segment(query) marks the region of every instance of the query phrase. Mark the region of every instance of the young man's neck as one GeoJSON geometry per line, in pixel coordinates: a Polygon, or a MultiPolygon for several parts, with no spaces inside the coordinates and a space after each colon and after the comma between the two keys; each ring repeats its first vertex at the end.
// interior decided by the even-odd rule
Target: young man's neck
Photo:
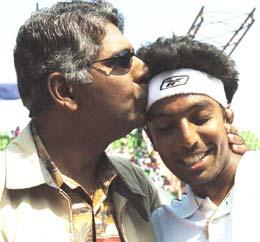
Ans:
{"type": "Polygon", "coordinates": [[[227,165],[223,171],[211,182],[205,185],[200,186],[196,187],[192,187],[193,192],[198,196],[202,198],[204,198],[209,197],[211,201],[217,205],[221,205],[219,204],[226,198],[233,186],[237,167],[238,166],[241,155],[239,155],[232,153],[230,160],[231,161],[227,161],[227,165]]]}

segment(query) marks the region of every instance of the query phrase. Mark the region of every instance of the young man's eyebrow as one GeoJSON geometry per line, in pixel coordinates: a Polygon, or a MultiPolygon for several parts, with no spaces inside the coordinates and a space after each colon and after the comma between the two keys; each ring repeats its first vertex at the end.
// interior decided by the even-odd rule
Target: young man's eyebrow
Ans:
{"type": "Polygon", "coordinates": [[[195,110],[201,111],[202,110],[208,109],[212,109],[213,107],[212,103],[206,100],[205,100],[201,101],[201,102],[194,105],[193,105],[189,108],[188,109],[189,112],[195,110]]]}
{"type": "Polygon", "coordinates": [[[172,114],[170,113],[164,112],[160,110],[160,111],[154,113],[148,112],[147,117],[147,118],[150,122],[151,120],[159,117],[165,117],[172,116],[172,114]]]}
{"type": "MultiPolygon", "coordinates": [[[[186,110],[188,112],[193,112],[195,110],[200,111],[206,109],[210,109],[212,108],[212,104],[208,101],[206,100],[204,100],[200,102],[193,105],[186,110]]],[[[148,120],[150,121],[156,118],[161,117],[169,117],[173,115],[171,112],[168,112],[159,110],[157,111],[152,113],[148,112],[147,117],[148,120]]]]}

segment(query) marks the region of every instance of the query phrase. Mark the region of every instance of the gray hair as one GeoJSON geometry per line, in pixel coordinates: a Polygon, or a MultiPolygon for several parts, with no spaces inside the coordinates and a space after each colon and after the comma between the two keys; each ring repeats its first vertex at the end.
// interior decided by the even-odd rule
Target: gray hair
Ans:
{"type": "Polygon", "coordinates": [[[54,72],[59,72],[63,74],[67,82],[80,83],[84,84],[92,81],[90,70],[90,65],[97,58],[100,48],[102,40],[105,34],[104,26],[108,22],[113,24],[123,31],[123,18],[118,12],[110,3],[100,0],[94,1],[84,1],[62,2],[57,3],[53,7],[39,10],[32,15],[19,30],[14,51],[14,59],[17,77],[19,92],[24,105],[30,110],[30,116],[34,116],[38,114],[53,102],[48,90],[47,84],[49,75],[54,72]]]}

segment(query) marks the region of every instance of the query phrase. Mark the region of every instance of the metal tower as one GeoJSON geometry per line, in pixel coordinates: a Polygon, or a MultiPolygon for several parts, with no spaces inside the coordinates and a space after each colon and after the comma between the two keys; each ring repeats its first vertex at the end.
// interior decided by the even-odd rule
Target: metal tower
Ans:
{"type": "MultiPolygon", "coordinates": [[[[229,30],[227,34],[230,36],[231,35],[224,43],[222,42],[219,47],[224,51],[230,56],[234,51],[237,47],[246,34],[252,26],[255,21],[254,17],[254,13],[256,9],[255,7],[249,14],[246,14],[246,17],[242,23],[239,27],[235,29],[232,26],[232,30],[229,30]]],[[[195,38],[197,34],[203,25],[203,22],[205,26],[206,15],[204,6],[203,5],[191,26],[186,35],[192,37],[190,38],[195,38]]],[[[215,23],[221,24],[230,27],[229,22],[228,24],[228,19],[224,20],[215,20],[215,23]]],[[[215,37],[219,36],[222,34],[217,34],[217,36],[215,32],[215,37]]],[[[208,36],[206,39],[210,39],[208,36]]],[[[211,38],[214,40],[214,37],[211,38]]]]}

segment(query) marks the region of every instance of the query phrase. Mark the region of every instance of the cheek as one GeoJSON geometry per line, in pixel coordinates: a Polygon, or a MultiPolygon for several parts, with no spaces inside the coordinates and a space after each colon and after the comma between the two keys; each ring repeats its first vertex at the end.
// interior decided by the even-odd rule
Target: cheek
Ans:
{"type": "Polygon", "coordinates": [[[175,159],[177,151],[176,150],[176,144],[169,139],[163,138],[157,138],[154,143],[156,150],[159,152],[160,156],[165,164],[169,168],[174,166],[175,159]],[[157,141],[158,140],[160,141],[157,141]]]}
{"type": "Polygon", "coordinates": [[[183,178],[184,174],[184,173],[183,169],[178,166],[178,162],[176,161],[174,157],[176,156],[172,155],[170,156],[168,156],[164,158],[162,156],[162,160],[165,165],[172,173],[180,178],[183,178]]]}
{"type": "Polygon", "coordinates": [[[168,157],[173,153],[175,152],[175,149],[176,145],[174,141],[173,143],[173,136],[168,133],[168,136],[167,133],[161,133],[161,132],[157,130],[156,126],[151,123],[149,124],[150,134],[152,138],[153,144],[157,151],[159,152],[161,157],[168,157]]]}
{"type": "Polygon", "coordinates": [[[115,76],[114,75],[113,80],[108,80],[105,82],[104,80],[104,89],[106,90],[110,90],[110,92],[112,92],[118,95],[119,95],[122,93],[128,93],[133,91],[134,89],[134,83],[130,80],[131,79],[126,77],[120,76],[115,76]]]}
{"type": "Polygon", "coordinates": [[[122,81],[123,80],[118,80],[118,82],[112,84],[105,89],[103,95],[101,95],[101,99],[102,97],[106,103],[111,105],[115,107],[117,109],[121,107],[127,108],[128,106],[131,107],[135,104],[133,104],[134,96],[134,91],[133,86],[128,83],[127,84],[122,81]],[[108,91],[105,90],[109,90],[109,94],[108,91]]]}
{"type": "Polygon", "coordinates": [[[167,149],[166,147],[168,147],[168,143],[164,141],[166,140],[159,135],[152,129],[151,132],[151,136],[154,148],[159,152],[161,157],[166,153],[167,149]]]}
{"type": "Polygon", "coordinates": [[[220,146],[224,145],[222,144],[227,142],[227,136],[226,131],[224,127],[223,122],[212,122],[211,124],[206,127],[206,129],[205,130],[202,126],[200,134],[203,139],[207,140],[207,143],[214,143],[218,146],[220,146]]]}
{"type": "Polygon", "coordinates": [[[226,132],[224,127],[223,124],[219,123],[220,124],[212,125],[211,128],[212,129],[210,129],[202,135],[204,143],[208,146],[210,146],[214,147],[215,153],[215,158],[219,159],[223,159],[222,155],[223,157],[228,152],[229,146],[229,145],[226,132]]]}

